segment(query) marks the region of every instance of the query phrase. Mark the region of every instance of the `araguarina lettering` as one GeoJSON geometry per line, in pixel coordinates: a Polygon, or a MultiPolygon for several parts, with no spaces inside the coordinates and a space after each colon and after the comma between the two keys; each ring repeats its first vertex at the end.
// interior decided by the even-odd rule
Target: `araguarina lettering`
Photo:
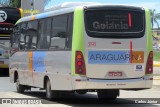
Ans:
{"type": "Polygon", "coordinates": [[[138,60],[139,58],[136,56],[132,55],[132,56],[129,54],[116,54],[118,55],[112,54],[94,54],[96,55],[91,54],[89,60],[96,60],[103,61],[101,60],[115,61],[123,61],[130,60],[132,57],[132,61],[134,58],[134,60],[138,60]]]}

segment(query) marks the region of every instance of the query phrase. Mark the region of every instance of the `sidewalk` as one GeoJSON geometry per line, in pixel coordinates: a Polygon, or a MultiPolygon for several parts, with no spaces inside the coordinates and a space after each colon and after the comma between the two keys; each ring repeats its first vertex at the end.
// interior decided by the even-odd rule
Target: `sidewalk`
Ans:
{"type": "Polygon", "coordinates": [[[153,79],[153,85],[156,86],[160,86],[160,76],[154,76],[153,79]]]}
{"type": "Polygon", "coordinates": [[[160,86],[160,61],[154,61],[153,64],[154,70],[154,74],[155,76],[153,78],[153,85],[156,86],[160,86]]]}

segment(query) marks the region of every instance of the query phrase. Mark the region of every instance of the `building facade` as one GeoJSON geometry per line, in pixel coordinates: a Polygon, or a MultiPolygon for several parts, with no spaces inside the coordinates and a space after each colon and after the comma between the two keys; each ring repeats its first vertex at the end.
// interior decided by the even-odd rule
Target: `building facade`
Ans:
{"type": "Polygon", "coordinates": [[[24,11],[24,16],[28,16],[34,14],[36,14],[44,12],[45,0],[21,0],[21,7],[24,11]]]}

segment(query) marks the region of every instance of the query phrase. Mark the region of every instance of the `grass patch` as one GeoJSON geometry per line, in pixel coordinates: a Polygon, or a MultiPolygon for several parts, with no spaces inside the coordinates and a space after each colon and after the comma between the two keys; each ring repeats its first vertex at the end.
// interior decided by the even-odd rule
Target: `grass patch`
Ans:
{"type": "Polygon", "coordinates": [[[153,51],[153,60],[156,61],[160,61],[160,50],[159,52],[153,51]]]}

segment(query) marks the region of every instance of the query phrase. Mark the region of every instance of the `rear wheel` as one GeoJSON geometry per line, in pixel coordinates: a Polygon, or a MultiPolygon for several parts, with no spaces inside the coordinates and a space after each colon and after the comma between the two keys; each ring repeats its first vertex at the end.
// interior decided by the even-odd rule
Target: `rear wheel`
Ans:
{"type": "Polygon", "coordinates": [[[116,96],[119,96],[119,90],[115,89],[111,90],[98,90],[97,93],[99,99],[105,99],[114,100],[118,97],[116,96]]]}
{"type": "Polygon", "coordinates": [[[57,98],[58,98],[58,91],[55,91],[51,90],[51,85],[49,79],[46,81],[46,98],[50,100],[57,98]]]}
{"type": "Polygon", "coordinates": [[[24,93],[25,89],[25,86],[20,84],[19,80],[19,76],[16,81],[16,86],[18,94],[19,93],[24,93]]]}

